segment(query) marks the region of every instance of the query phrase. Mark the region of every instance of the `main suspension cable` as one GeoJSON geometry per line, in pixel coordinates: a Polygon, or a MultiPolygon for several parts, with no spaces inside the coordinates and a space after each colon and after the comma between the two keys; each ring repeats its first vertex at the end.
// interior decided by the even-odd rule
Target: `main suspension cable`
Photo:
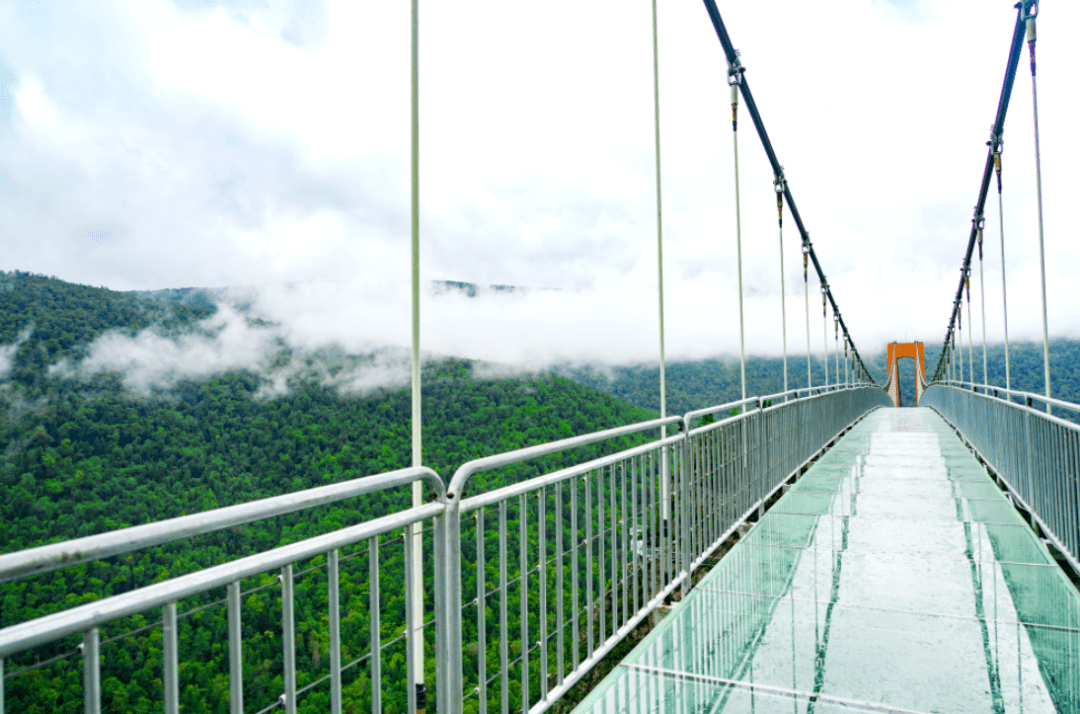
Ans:
{"type": "MultiPolygon", "coordinates": [[[[782,169],[767,133],[746,78],[738,53],[732,43],[714,0],[704,0],[705,7],[722,47],[730,69],[738,72],[738,89],[746,108],[746,112],[751,120],[775,175],[780,174],[782,169]]],[[[809,240],[809,236],[789,187],[785,183],[784,198],[791,216],[803,240],[804,250],[808,250],[808,258],[818,275],[820,282],[828,284],[819,260],[809,240]]],[[[832,302],[834,311],[837,307],[834,295],[827,291],[826,299],[832,302]]],[[[857,360],[862,366],[862,359],[853,343],[851,346],[857,360]]],[[[847,329],[841,317],[841,328],[847,329]]],[[[869,381],[874,384],[873,378],[869,381]]]]}
{"type": "MultiPolygon", "coordinates": [[[[969,269],[978,235],[978,222],[984,214],[985,202],[988,196],[991,178],[996,167],[1000,170],[1000,159],[1001,137],[1025,37],[1025,17],[1037,0],[1021,0],[1015,7],[1017,11],[1006,68],[993,124],[977,200],[962,266],[969,269]]],[[[940,378],[946,369],[945,357],[962,308],[961,296],[965,286],[962,275],[956,291],[941,356],[934,374],[934,379],[940,378]]],[[[999,214],[1001,214],[1001,192],[999,187],[999,214]]],[[[1005,297],[1003,289],[1003,304],[1005,297]]],[[[1009,380],[1011,388],[1011,374],[1009,380]]]]}

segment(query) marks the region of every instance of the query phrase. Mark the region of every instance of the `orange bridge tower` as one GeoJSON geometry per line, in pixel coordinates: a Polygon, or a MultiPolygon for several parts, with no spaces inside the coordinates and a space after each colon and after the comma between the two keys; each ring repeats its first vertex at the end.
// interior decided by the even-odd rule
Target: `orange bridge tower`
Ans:
{"type": "Polygon", "coordinates": [[[916,370],[916,406],[918,406],[926,385],[925,372],[924,345],[920,341],[911,343],[890,343],[887,348],[888,374],[888,382],[886,388],[896,407],[901,406],[901,399],[897,364],[899,359],[909,357],[914,359],[916,370]]]}

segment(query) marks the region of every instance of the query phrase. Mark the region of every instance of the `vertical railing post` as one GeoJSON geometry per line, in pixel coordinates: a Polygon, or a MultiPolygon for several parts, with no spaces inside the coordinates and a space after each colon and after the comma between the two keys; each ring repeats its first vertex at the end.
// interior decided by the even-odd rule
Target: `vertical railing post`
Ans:
{"type": "MultiPolygon", "coordinates": [[[[407,714],[416,714],[418,707],[417,687],[418,677],[423,677],[423,672],[417,672],[415,654],[416,641],[422,634],[422,628],[418,628],[415,622],[414,599],[418,597],[414,581],[411,576],[405,579],[406,630],[405,635],[407,686],[407,714]]],[[[413,572],[414,551],[411,545],[412,526],[407,526],[403,531],[405,572],[408,574],[413,572]]],[[[340,620],[338,620],[338,640],[339,644],[338,661],[338,695],[340,703],[340,620]]],[[[341,714],[339,709],[332,714],[341,714]]],[[[333,669],[333,654],[331,660],[333,669]]],[[[335,564],[337,559],[335,551],[335,564]]]]}
{"type": "Polygon", "coordinates": [[[547,678],[548,670],[547,601],[547,569],[546,496],[545,487],[540,487],[538,495],[537,539],[538,553],[538,597],[539,601],[538,620],[540,649],[539,654],[539,675],[540,699],[546,699],[548,694],[547,678]]]}
{"type": "Polygon", "coordinates": [[[381,696],[382,690],[381,667],[381,648],[380,625],[381,603],[379,581],[379,539],[377,535],[368,540],[369,552],[369,635],[370,657],[371,697],[371,710],[377,714],[381,714],[382,710],[381,696]]]}
{"type": "MultiPolygon", "coordinates": [[[[457,714],[462,710],[462,673],[461,586],[461,550],[459,498],[461,494],[454,494],[454,501],[448,501],[442,515],[435,517],[434,550],[434,577],[436,645],[436,711],[457,714]],[[441,658],[446,664],[438,664],[441,658]]],[[[423,623],[417,623],[419,629],[423,623]]]]}
{"type": "Polygon", "coordinates": [[[679,444],[682,456],[679,471],[679,480],[680,540],[682,541],[680,570],[682,575],[681,594],[682,600],[687,597],[690,587],[692,561],[694,554],[691,550],[690,537],[691,500],[689,492],[691,478],[690,471],[692,467],[689,436],[690,422],[684,418],[682,424],[682,438],[679,444]]]}
{"type": "Polygon", "coordinates": [[[296,687],[294,601],[294,589],[292,564],[284,566],[281,570],[282,600],[282,633],[284,684],[283,703],[286,714],[296,714],[296,687]]]}
{"type": "Polygon", "coordinates": [[[757,461],[758,483],[758,520],[763,517],[765,510],[765,498],[768,488],[766,481],[767,467],[766,451],[765,428],[764,401],[758,397],[757,404],[758,408],[755,416],[758,423],[757,429],[758,433],[758,457],[757,461]]]}
{"type": "Polygon", "coordinates": [[[175,601],[165,605],[163,609],[163,660],[164,670],[163,674],[164,690],[164,710],[166,714],[178,714],[179,710],[178,655],[177,607],[175,601]]]}
{"type": "Polygon", "coordinates": [[[96,627],[84,633],[82,646],[83,664],[84,710],[85,714],[101,714],[100,689],[100,632],[96,627]]]}
{"type": "Polygon", "coordinates": [[[476,512],[476,559],[477,627],[478,644],[477,653],[478,661],[477,666],[478,682],[479,714],[487,714],[486,657],[486,583],[485,560],[484,513],[482,508],[476,512]]]}
{"type": "MultiPolygon", "coordinates": [[[[327,568],[328,592],[330,691],[331,714],[342,714],[340,617],[339,550],[335,549],[328,554],[327,568]]],[[[410,550],[407,534],[404,545],[406,557],[406,621],[412,615],[408,609],[411,602],[410,594],[411,586],[410,550]]],[[[413,633],[406,627],[407,669],[411,669],[412,663],[409,639],[413,633]]],[[[411,706],[410,714],[415,710],[415,693],[413,689],[413,680],[410,675],[408,683],[411,706]]]]}
{"type": "MultiPolygon", "coordinates": [[[[503,500],[499,504],[499,562],[500,604],[500,714],[509,714],[509,642],[508,579],[507,575],[508,569],[507,501],[503,500]]],[[[575,608],[574,633],[574,641],[576,649],[576,610],[575,608]]],[[[576,594],[576,578],[575,580],[575,596],[576,594]]]]}
{"type": "Polygon", "coordinates": [[[241,618],[241,602],[240,581],[235,581],[227,586],[227,607],[230,677],[230,714],[243,714],[243,668],[241,618]]]}

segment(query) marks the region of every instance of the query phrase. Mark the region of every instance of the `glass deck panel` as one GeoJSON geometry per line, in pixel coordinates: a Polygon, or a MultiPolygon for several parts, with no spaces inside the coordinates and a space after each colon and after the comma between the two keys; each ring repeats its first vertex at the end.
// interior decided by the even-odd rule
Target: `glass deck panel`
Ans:
{"type": "Polygon", "coordinates": [[[1080,712],[1080,595],[1018,512],[946,424],[929,409],[881,409],[870,415],[828,451],[583,702],[577,712],[956,712],[1080,712]]]}

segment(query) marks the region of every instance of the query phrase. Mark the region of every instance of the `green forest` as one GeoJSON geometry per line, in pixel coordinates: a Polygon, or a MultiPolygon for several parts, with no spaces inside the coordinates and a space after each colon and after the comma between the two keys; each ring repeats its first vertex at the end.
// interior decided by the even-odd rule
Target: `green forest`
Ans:
{"type": "MultiPolygon", "coordinates": [[[[111,331],[133,336],[148,328],[166,337],[184,334],[217,310],[207,292],[122,293],[22,272],[0,273],[0,527],[0,552],[8,552],[402,468],[410,464],[410,394],[405,386],[351,394],[327,385],[314,372],[296,371],[284,391],[266,396],[267,376],[252,370],[225,372],[203,379],[183,379],[148,394],[130,389],[119,372],[81,373],[57,366],[80,364],[95,339],[111,331]]],[[[560,365],[550,373],[492,379],[472,361],[445,357],[425,364],[423,396],[424,462],[445,478],[470,459],[653,418],[659,406],[657,366],[597,367],[560,365]]],[[[375,494],[0,585],[0,628],[398,511],[409,503],[408,489],[375,494]]],[[[156,712],[162,699],[160,610],[103,627],[103,711],[156,712]]],[[[228,653],[223,589],[181,601],[181,699],[184,712],[228,711],[228,653]]],[[[9,658],[4,664],[7,710],[37,714],[83,710],[79,637],[9,658]]],[[[275,572],[243,582],[244,700],[254,712],[273,703],[282,690],[281,591],[275,572]]],[[[386,648],[382,668],[385,711],[404,710],[404,601],[402,537],[390,534],[380,541],[380,633],[386,648]]],[[[329,671],[324,557],[296,565],[296,634],[301,688],[329,671]]],[[[668,412],[678,413],[740,398],[739,364],[729,359],[668,364],[668,412]]],[[[342,552],[343,662],[353,662],[368,649],[368,549],[362,546],[342,552]]],[[[638,443],[651,434],[622,439],[484,474],[471,481],[470,490],[478,493],[638,443]]],[[[1051,345],[1056,395],[1080,399],[1080,343],[1061,340],[1051,345]]],[[[1013,345],[1012,374],[1016,388],[1041,390],[1041,345],[1013,345]]],[[[769,394],[783,389],[782,360],[751,358],[747,363],[748,394],[769,394]]],[[[371,687],[366,663],[345,673],[345,711],[369,711],[371,687]]],[[[493,516],[485,524],[487,583],[498,582],[496,523],[493,516]]],[[[298,701],[302,713],[328,710],[326,685],[314,687],[298,701]]],[[[991,381],[1004,382],[1003,350],[994,346],[989,355],[991,381]]],[[[520,514],[535,522],[537,504],[512,508],[506,526],[516,533],[520,514]]],[[[791,386],[804,384],[806,362],[793,357],[789,365],[791,386]]],[[[866,361],[880,383],[884,381],[884,353],[866,361]]],[[[913,372],[909,363],[905,401],[913,404],[913,372]]],[[[815,384],[824,379],[823,363],[815,362],[815,384]]],[[[511,702],[521,699],[519,683],[511,683],[511,702]]],[[[600,484],[597,499],[609,497],[612,487],[600,484]]],[[[928,344],[928,368],[932,370],[937,351],[928,344]]],[[[495,642],[489,642],[488,661],[497,659],[495,642]]],[[[280,359],[305,359],[284,350],[280,359]]],[[[475,574],[462,583],[472,593],[475,574]]],[[[425,551],[430,576],[430,533],[425,551]]],[[[521,654],[518,639],[510,654],[521,654]]],[[[424,677],[433,686],[433,668],[424,677]]]]}
{"type": "MultiPolygon", "coordinates": [[[[10,347],[8,376],[0,386],[0,438],[6,446],[0,472],[0,543],[6,552],[406,467],[410,461],[410,399],[408,389],[387,389],[357,398],[302,379],[277,399],[257,399],[261,377],[252,373],[221,374],[207,380],[182,382],[169,392],[149,397],[126,390],[118,374],[97,374],[91,381],[51,376],[49,367],[66,358],[80,358],[93,338],[110,329],[136,331],[152,323],[172,332],[210,313],[211,308],[124,294],[21,273],[3,275],[0,285],[0,343],[10,347]]],[[[473,458],[655,417],[653,413],[564,378],[548,375],[525,379],[474,379],[472,362],[448,359],[426,365],[424,392],[424,462],[447,478],[458,465],[473,458]]],[[[307,511],[0,586],[0,626],[5,626],[383,515],[408,504],[408,492],[401,489],[307,511]]],[[[103,692],[105,712],[152,711],[161,698],[161,628],[152,628],[104,647],[103,692]]],[[[200,627],[182,629],[182,699],[185,712],[227,712],[227,657],[223,606],[193,614],[200,627]]],[[[272,574],[243,587],[264,588],[244,599],[246,702],[272,702],[281,691],[280,591],[272,574]]],[[[59,646],[8,659],[6,689],[10,712],[73,712],[82,710],[81,666],[77,657],[11,677],[20,668],[76,648],[77,638],[59,646]]],[[[326,581],[324,571],[315,570],[297,578],[297,639],[309,666],[301,666],[301,687],[310,670],[326,669],[325,608],[312,608],[305,594],[326,581]]],[[[366,647],[366,551],[358,552],[342,573],[354,569],[358,577],[342,584],[343,640],[360,652],[366,647]]],[[[481,491],[636,443],[624,439],[479,476],[471,487],[481,491]]],[[[403,592],[399,538],[383,547],[383,626],[387,640],[403,629],[403,592]]],[[[369,687],[363,667],[353,667],[346,691],[347,710],[368,711],[369,687]]],[[[403,649],[388,653],[382,675],[387,683],[404,680],[403,649]]],[[[135,617],[104,629],[104,638],[146,626],[147,618],[135,617]]],[[[325,687],[301,700],[301,711],[326,711],[325,687]]],[[[181,603],[181,614],[211,601],[208,597],[181,603]]],[[[384,699],[388,711],[404,709],[404,702],[384,699]]]]}

